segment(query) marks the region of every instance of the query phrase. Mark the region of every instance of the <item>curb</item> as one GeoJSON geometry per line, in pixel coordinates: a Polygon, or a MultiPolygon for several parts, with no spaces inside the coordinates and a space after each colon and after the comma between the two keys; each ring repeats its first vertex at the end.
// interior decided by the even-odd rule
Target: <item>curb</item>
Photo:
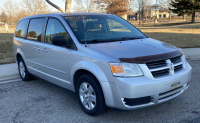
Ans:
{"type": "Polygon", "coordinates": [[[2,76],[0,76],[0,82],[10,80],[16,79],[20,79],[20,76],[18,72],[17,74],[13,74],[2,76]]]}
{"type": "Polygon", "coordinates": [[[185,55],[186,55],[186,59],[191,60],[196,59],[194,60],[199,59],[200,59],[200,48],[185,48],[183,49],[182,49],[185,55]]]}
{"type": "Polygon", "coordinates": [[[20,79],[20,76],[18,71],[18,67],[16,63],[12,63],[10,64],[6,64],[0,65],[0,82],[8,80],[19,79],[20,79]]]}

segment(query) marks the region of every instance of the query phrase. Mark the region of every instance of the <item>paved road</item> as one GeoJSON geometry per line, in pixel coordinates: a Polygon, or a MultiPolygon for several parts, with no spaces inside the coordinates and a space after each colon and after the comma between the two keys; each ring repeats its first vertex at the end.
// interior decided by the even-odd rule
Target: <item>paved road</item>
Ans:
{"type": "Polygon", "coordinates": [[[4,123],[15,122],[13,123],[22,122],[26,123],[31,122],[39,123],[37,122],[54,122],[56,123],[85,122],[123,122],[146,123],[184,123],[200,123],[200,61],[189,61],[193,68],[193,76],[191,81],[190,86],[187,91],[178,97],[168,102],[152,107],[131,111],[121,111],[113,109],[108,109],[108,111],[102,115],[96,117],[92,117],[87,115],[83,113],[77,102],[75,94],[71,92],[59,87],[41,80],[35,80],[28,82],[18,82],[3,84],[0,85],[0,123],[4,123]]]}

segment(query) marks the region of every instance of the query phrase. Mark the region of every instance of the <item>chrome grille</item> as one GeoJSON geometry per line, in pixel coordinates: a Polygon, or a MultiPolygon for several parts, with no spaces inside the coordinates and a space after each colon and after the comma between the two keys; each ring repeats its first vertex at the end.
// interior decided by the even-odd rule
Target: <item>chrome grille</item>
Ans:
{"type": "Polygon", "coordinates": [[[177,56],[179,57],[175,57],[170,59],[173,64],[181,62],[181,56],[177,56]]]}
{"type": "Polygon", "coordinates": [[[177,72],[181,70],[182,70],[183,66],[182,63],[181,65],[175,66],[174,71],[177,72]]]}
{"type": "Polygon", "coordinates": [[[160,67],[167,66],[167,64],[165,60],[161,60],[161,61],[150,62],[145,65],[147,65],[149,69],[157,68],[160,67]]]}
{"type": "Polygon", "coordinates": [[[169,69],[162,69],[164,70],[154,71],[153,70],[152,74],[155,78],[156,77],[167,75],[169,74],[169,69]]]}
{"type": "Polygon", "coordinates": [[[169,59],[163,60],[161,60],[153,62],[146,63],[146,64],[149,69],[151,73],[154,78],[159,77],[165,76],[168,75],[172,75],[179,71],[183,69],[183,62],[181,56],[177,56],[179,57],[174,57],[169,59]]]}

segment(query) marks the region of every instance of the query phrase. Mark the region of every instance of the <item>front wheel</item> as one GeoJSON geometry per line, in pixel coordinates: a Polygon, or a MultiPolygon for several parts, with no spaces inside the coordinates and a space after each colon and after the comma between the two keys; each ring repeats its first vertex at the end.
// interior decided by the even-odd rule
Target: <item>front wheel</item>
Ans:
{"type": "Polygon", "coordinates": [[[76,93],[78,100],[79,103],[83,111],[89,115],[95,116],[100,114],[104,112],[106,108],[105,102],[103,94],[101,87],[95,77],[90,74],[84,74],[86,75],[82,75],[78,80],[76,89],[76,93]]]}

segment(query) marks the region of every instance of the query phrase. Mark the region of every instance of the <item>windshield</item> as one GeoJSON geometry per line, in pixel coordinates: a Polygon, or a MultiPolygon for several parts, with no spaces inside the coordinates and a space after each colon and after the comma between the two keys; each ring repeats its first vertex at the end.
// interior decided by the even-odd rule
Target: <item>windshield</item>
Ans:
{"type": "Polygon", "coordinates": [[[78,16],[68,16],[64,17],[67,22],[76,36],[80,43],[85,43],[85,42],[89,43],[100,42],[107,42],[116,41],[129,40],[145,38],[147,37],[139,31],[139,30],[129,23],[121,18],[117,16],[113,15],[80,15],[78,16]]]}

